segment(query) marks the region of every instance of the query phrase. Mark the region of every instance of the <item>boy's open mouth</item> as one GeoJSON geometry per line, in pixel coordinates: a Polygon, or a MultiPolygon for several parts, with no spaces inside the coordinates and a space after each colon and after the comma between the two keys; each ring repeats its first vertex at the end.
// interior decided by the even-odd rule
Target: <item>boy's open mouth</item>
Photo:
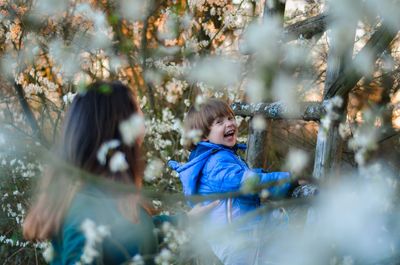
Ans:
{"type": "Polygon", "coordinates": [[[234,135],[235,134],[235,130],[233,128],[232,130],[228,130],[228,131],[224,133],[224,137],[230,137],[234,135]]]}

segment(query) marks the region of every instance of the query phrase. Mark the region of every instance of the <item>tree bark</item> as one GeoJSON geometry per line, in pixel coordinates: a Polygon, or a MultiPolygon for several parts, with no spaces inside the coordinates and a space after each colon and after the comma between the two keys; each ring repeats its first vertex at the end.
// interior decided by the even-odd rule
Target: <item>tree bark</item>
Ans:
{"type": "MultiPolygon", "coordinates": [[[[343,146],[343,141],[339,133],[339,124],[346,117],[347,107],[347,99],[348,95],[344,95],[343,100],[343,105],[335,110],[341,117],[337,120],[332,120],[328,128],[322,128],[325,130],[321,130],[321,126],[319,127],[314,162],[313,177],[317,179],[325,177],[333,170],[338,169],[341,158],[343,146]]],[[[326,80],[325,79],[324,96],[325,98],[332,84],[338,77],[342,75],[344,67],[349,59],[347,58],[352,58],[356,26],[356,21],[350,21],[348,27],[348,34],[339,42],[345,42],[344,49],[340,49],[336,46],[339,40],[333,40],[328,56],[326,80]]],[[[343,28],[333,28],[328,37],[336,30],[345,31],[343,28]]],[[[340,33],[333,36],[340,36],[340,33]]]]}

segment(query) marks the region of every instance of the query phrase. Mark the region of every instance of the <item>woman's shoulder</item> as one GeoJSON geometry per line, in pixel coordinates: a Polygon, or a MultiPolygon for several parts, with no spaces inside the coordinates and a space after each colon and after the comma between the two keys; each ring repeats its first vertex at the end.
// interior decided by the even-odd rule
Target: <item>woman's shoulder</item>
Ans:
{"type": "Polygon", "coordinates": [[[89,222],[93,223],[96,227],[101,226],[106,226],[113,230],[117,230],[133,226],[135,225],[121,214],[119,210],[117,199],[111,195],[95,189],[84,189],[76,194],[73,199],[68,210],[67,210],[62,227],[62,233],[73,234],[81,234],[83,224],[89,222]]]}
{"type": "MultiPolygon", "coordinates": [[[[82,252],[87,233],[92,234],[97,231],[107,231],[107,236],[113,240],[104,240],[103,245],[103,257],[104,261],[109,260],[113,264],[118,264],[125,260],[125,255],[127,252],[131,256],[137,254],[140,248],[144,248],[144,253],[155,253],[157,246],[155,238],[152,238],[154,226],[150,215],[141,207],[139,207],[139,216],[140,220],[136,223],[128,220],[118,209],[118,204],[115,198],[108,196],[104,193],[96,191],[80,191],[74,198],[66,215],[60,232],[52,243],[57,246],[58,250],[64,258],[71,253],[76,253],[80,256],[82,252]],[[100,225],[104,228],[100,230],[100,225]],[[123,251],[120,249],[123,245],[123,251]]],[[[103,264],[110,264],[106,262],[103,264]]]]}

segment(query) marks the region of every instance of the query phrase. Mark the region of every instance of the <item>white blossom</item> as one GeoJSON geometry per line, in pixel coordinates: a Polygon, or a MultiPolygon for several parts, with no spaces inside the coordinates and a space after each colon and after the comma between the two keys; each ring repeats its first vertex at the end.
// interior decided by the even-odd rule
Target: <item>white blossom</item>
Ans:
{"type": "Polygon", "coordinates": [[[120,0],[120,5],[121,9],[120,10],[123,16],[128,19],[135,21],[144,19],[147,16],[148,10],[153,1],[132,0],[120,0]]]}
{"type": "Polygon", "coordinates": [[[355,66],[354,66],[357,70],[358,71],[362,73],[362,75],[367,77],[371,76],[374,70],[374,63],[375,63],[373,55],[374,53],[371,51],[367,51],[369,52],[363,52],[357,55],[357,56],[354,62],[355,64],[355,66]]]}
{"type": "Polygon", "coordinates": [[[260,181],[260,179],[259,175],[254,172],[250,171],[246,171],[248,172],[245,172],[243,180],[241,184],[240,191],[245,194],[250,194],[254,193],[255,188],[259,185],[260,181]]]}
{"type": "Polygon", "coordinates": [[[340,123],[338,128],[340,136],[343,138],[341,139],[345,139],[351,136],[351,129],[349,123],[340,123]]]}
{"type": "Polygon", "coordinates": [[[161,176],[164,168],[164,163],[159,159],[152,159],[148,164],[144,172],[144,180],[150,182],[161,176]]]}
{"type": "Polygon", "coordinates": [[[162,202],[159,200],[152,200],[152,201],[154,207],[159,208],[162,206],[162,202]]]}
{"type": "Polygon", "coordinates": [[[261,63],[271,64],[277,62],[280,54],[280,46],[279,40],[281,37],[282,28],[281,30],[281,23],[278,19],[267,16],[265,19],[264,23],[260,24],[255,23],[249,26],[244,34],[244,40],[241,42],[240,49],[243,53],[255,53],[257,56],[257,60],[261,63]]]}
{"type": "Polygon", "coordinates": [[[100,147],[97,153],[97,159],[100,163],[101,165],[105,165],[107,160],[107,156],[110,150],[117,148],[119,145],[120,147],[120,141],[115,139],[103,143],[100,147]]]}
{"type": "Polygon", "coordinates": [[[288,168],[290,172],[294,173],[293,174],[300,174],[307,164],[309,160],[308,154],[304,151],[299,149],[290,149],[289,153],[286,160],[286,168],[288,168]]]}
{"type": "Polygon", "coordinates": [[[63,96],[63,100],[65,104],[69,104],[73,102],[73,100],[77,94],[77,93],[68,92],[68,93],[63,96]]]}
{"type": "Polygon", "coordinates": [[[144,261],[141,255],[140,254],[136,254],[132,259],[130,263],[128,264],[131,265],[145,265],[144,261]]]}
{"type": "Polygon", "coordinates": [[[239,62],[228,58],[222,57],[207,57],[209,58],[204,58],[196,62],[189,74],[189,78],[194,81],[201,82],[208,84],[217,88],[221,88],[226,86],[233,85],[238,81],[241,75],[241,66],[239,62]]]}
{"type": "Polygon", "coordinates": [[[48,243],[46,247],[43,252],[43,256],[46,262],[49,263],[53,260],[54,256],[54,249],[51,243],[48,243]]]}
{"type": "Polygon", "coordinates": [[[109,228],[103,225],[96,226],[95,222],[89,219],[85,219],[81,225],[81,229],[85,237],[85,243],[82,255],[80,261],[84,264],[89,264],[93,262],[95,258],[99,255],[99,251],[97,249],[96,245],[101,244],[101,243],[105,237],[110,235],[109,228]]]}
{"type": "Polygon", "coordinates": [[[195,107],[198,108],[203,104],[206,102],[206,98],[202,95],[197,95],[195,101],[195,107]]]}
{"type": "Polygon", "coordinates": [[[296,89],[297,86],[295,80],[291,77],[285,74],[279,74],[274,81],[272,91],[273,97],[278,101],[284,102],[287,112],[284,114],[289,117],[296,115],[300,112],[300,107],[298,101],[298,97],[296,89]]]}
{"type": "Polygon", "coordinates": [[[114,153],[110,160],[109,167],[112,173],[113,172],[119,172],[126,171],[129,167],[129,166],[126,160],[125,154],[119,151],[118,151],[114,153]]]}
{"type": "Polygon", "coordinates": [[[337,108],[341,108],[343,104],[343,100],[340,96],[336,96],[326,101],[325,100],[324,105],[326,112],[325,116],[321,118],[320,123],[320,132],[323,137],[326,137],[327,132],[331,126],[332,122],[338,120],[340,117],[338,113],[337,112],[337,108]]]}
{"type": "Polygon", "coordinates": [[[252,122],[251,124],[254,130],[256,130],[261,131],[266,129],[267,128],[267,124],[266,120],[263,116],[259,115],[257,115],[253,117],[252,122]]]}
{"type": "Polygon", "coordinates": [[[142,136],[144,132],[144,119],[142,115],[134,114],[132,114],[127,120],[123,121],[119,124],[119,130],[122,136],[122,139],[125,144],[129,145],[133,145],[135,141],[137,138],[142,136]]]}
{"type": "Polygon", "coordinates": [[[35,1],[35,5],[34,7],[35,11],[39,13],[41,15],[45,15],[49,16],[66,11],[68,5],[68,1],[66,0],[59,0],[55,1],[51,0],[37,0],[39,1],[35,1]]]}
{"type": "Polygon", "coordinates": [[[167,265],[171,264],[171,263],[173,256],[170,250],[165,248],[163,248],[159,254],[155,257],[155,262],[156,264],[167,265]]]}
{"type": "Polygon", "coordinates": [[[247,96],[251,104],[252,103],[258,103],[263,101],[266,97],[266,88],[262,80],[257,78],[253,78],[251,79],[246,81],[245,85],[246,93],[247,96]]]}
{"type": "Polygon", "coordinates": [[[193,129],[183,133],[181,140],[181,144],[184,145],[197,144],[200,140],[201,142],[201,137],[203,136],[203,132],[202,131],[197,129],[193,129]]]}
{"type": "Polygon", "coordinates": [[[2,145],[6,143],[6,140],[4,135],[0,133],[0,145],[2,145]]]}
{"type": "Polygon", "coordinates": [[[270,195],[270,191],[269,193],[268,189],[263,189],[260,194],[261,195],[259,195],[261,199],[265,199],[269,197],[270,195]]]}

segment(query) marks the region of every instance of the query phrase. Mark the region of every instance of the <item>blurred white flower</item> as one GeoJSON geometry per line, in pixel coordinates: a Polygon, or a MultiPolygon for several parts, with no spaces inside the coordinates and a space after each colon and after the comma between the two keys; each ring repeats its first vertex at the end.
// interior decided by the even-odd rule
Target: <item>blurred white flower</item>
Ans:
{"type": "Polygon", "coordinates": [[[109,228],[103,225],[96,226],[95,222],[89,219],[85,219],[81,225],[81,229],[85,237],[85,243],[82,255],[80,261],[83,264],[91,264],[94,260],[99,254],[99,252],[96,248],[96,245],[100,244],[106,236],[109,236],[110,234],[109,228]]]}
{"type": "Polygon", "coordinates": [[[309,156],[308,155],[305,151],[298,149],[290,149],[288,155],[286,159],[285,168],[289,169],[289,171],[296,175],[296,174],[300,174],[307,164],[309,160],[309,156]]]}
{"type": "Polygon", "coordinates": [[[372,50],[368,52],[364,52],[357,55],[354,61],[354,66],[358,72],[359,71],[364,76],[369,77],[373,74],[374,68],[375,63],[372,50]]]}
{"type": "Polygon", "coordinates": [[[310,53],[309,49],[307,49],[307,47],[296,45],[285,45],[284,48],[285,62],[290,65],[303,65],[307,63],[308,57],[307,57],[310,53]]]}
{"type": "Polygon", "coordinates": [[[157,178],[161,176],[164,168],[164,164],[161,160],[156,158],[156,159],[151,160],[146,167],[145,171],[144,172],[144,180],[148,182],[154,181],[157,178]]]}
{"type": "Polygon", "coordinates": [[[195,108],[199,108],[200,106],[206,102],[206,98],[202,95],[197,95],[195,101],[195,108]]]}
{"type": "Polygon", "coordinates": [[[225,57],[218,57],[207,57],[200,60],[196,62],[190,72],[188,77],[193,81],[202,82],[208,84],[217,88],[221,88],[226,86],[233,85],[241,78],[241,66],[239,62],[229,58],[225,57]]]}
{"type": "Polygon", "coordinates": [[[68,92],[68,93],[63,96],[63,100],[65,104],[69,104],[73,102],[73,100],[77,94],[77,93],[68,92]]]}
{"type": "Polygon", "coordinates": [[[343,138],[341,139],[346,139],[351,136],[352,132],[351,131],[350,124],[346,122],[344,123],[340,123],[338,128],[340,136],[343,138]]]}
{"type": "Polygon", "coordinates": [[[201,137],[203,136],[203,132],[201,130],[195,129],[187,132],[182,133],[181,144],[184,145],[197,144],[200,140],[201,142],[201,137]]]}
{"type": "Polygon", "coordinates": [[[333,121],[339,120],[340,116],[337,112],[337,108],[341,108],[343,104],[343,100],[340,96],[336,96],[328,100],[324,101],[324,105],[326,112],[325,116],[321,118],[320,123],[320,132],[323,137],[326,137],[326,134],[331,126],[333,121]]]}
{"type": "Polygon", "coordinates": [[[153,206],[158,209],[159,208],[162,206],[162,202],[159,200],[152,200],[153,206]]]}
{"type": "Polygon", "coordinates": [[[5,77],[14,79],[15,69],[16,71],[17,66],[17,62],[16,58],[12,58],[14,57],[10,54],[8,52],[0,57],[1,61],[1,71],[2,73],[5,77]]]}
{"type": "Polygon", "coordinates": [[[267,128],[267,124],[266,120],[263,116],[259,115],[257,115],[253,117],[252,122],[252,128],[255,130],[262,131],[266,129],[267,128]]]}
{"type": "Polygon", "coordinates": [[[172,253],[169,249],[163,248],[159,254],[155,257],[155,262],[156,264],[167,265],[171,264],[172,259],[173,257],[172,253]]]}
{"type": "Polygon", "coordinates": [[[59,13],[66,12],[67,10],[68,5],[68,1],[66,0],[59,0],[55,1],[51,0],[40,0],[33,2],[35,3],[33,7],[34,11],[39,13],[41,17],[42,15],[49,16],[55,15],[59,13]]]}
{"type": "Polygon", "coordinates": [[[113,149],[117,148],[120,144],[120,141],[115,139],[103,143],[100,147],[97,153],[97,160],[101,163],[99,164],[104,165],[106,164],[107,156],[110,150],[113,149]]]}
{"type": "MultiPolygon", "coordinates": [[[[337,184],[328,191],[327,189],[320,199],[318,207],[319,217],[313,229],[320,235],[320,242],[335,242],[338,249],[346,249],[346,253],[351,253],[370,260],[374,260],[383,256],[387,256],[391,251],[386,244],[379,244],[376,239],[380,238],[384,242],[389,243],[395,235],[385,232],[382,228],[388,220],[383,214],[388,201],[392,198],[394,190],[382,179],[363,179],[362,181],[344,182],[337,184]]],[[[342,260],[347,264],[351,264],[351,259],[342,260]]],[[[354,177],[350,178],[346,175],[347,179],[355,179],[354,177]]]]}
{"type": "Polygon", "coordinates": [[[255,190],[255,188],[259,185],[260,181],[260,176],[256,173],[252,171],[247,171],[246,173],[245,171],[244,177],[241,184],[240,191],[245,194],[253,194],[255,190]]]}
{"type": "Polygon", "coordinates": [[[75,49],[79,47],[70,46],[66,46],[62,40],[54,40],[49,43],[49,53],[50,57],[57,63],[53,67],[57,68],[58,66],[65,77],[69,78],[73,76],[80,69],[80,65],[78,57],[80,53],[75,49]]]}
{"type": "Polygon", "coordinates": [[[43,253],[43,257],[47,263],[51,263],[52,259],[53,261],[54,255],[54,249],[51,243],[47,243],[47,245],[44,250],[43,253]]]}
{"type": "Polygon", "coordinates": [[[120,10],[123,16],[128,19],[135,21],[141,20],[145,18],[148,14],[150,6],[153,4],[153,1],[147,0],[149,1],[135,0],[121,0],[120,3],[120,10]]]}
{"type": "Polygon", "coordinates": [[[181,27],[182,27],[187,30],[193,25],[193,20],[194,22],[193,16],[189,13],[185,13],[184,15],[180,17],[181,21],[180,23],[181,27]]]}
{"type": "Polygon", "coordinates": [[[112,173],[113,172],[119,172],[126,171],[129,167],[129,166],[126,160],[125,154],[119,151],[118,151],[114,153],[110,160],[109,167],[112,173]]]}
{"type": "Polygon", "coordinates": [[[355,131],[352,138],[350,139],[348,144],[350,148],[356,151],[355,156],[357,163],[361,166],[365,166],[365,158],[368,152],[377,148],[377,141],[380,133],[380,129],[375,126],[375,123],[378,118],[379,117],[370,110],[365,110],[363,114],[364,121],[355,131]]]}
{"type": "Polygon", "coordinates": [[[188,86],[187,82],[185,81],[174,78],[171,79],[173,80],[168,81],[165,85],[165,89],[167,93],[166,98],[167,101],[171,103],[176,103],[179,98],[181,98],[182,95],[184,91],[188,86]]]}
{"type": "Polygon", "coordinates": [[[398,14],[398,10],[400,9],[400,3],[397,1],[381,1],[371,0],[362,1],[362,3],[369,9],[368,13],[374,14],[378,13],[381,18],[383,19],[384,23],[394,31],[397,31],[397,28],[400,23],[400,18],[398,14]]]}
{"type": "Polygon", "coordinates": [[[244,53],[254,53],[257,55],[256,58],[260,63],[271,64],[276,63],[280,55],[281,47],[280,41],[282,29],[280,21],[274,17],[264,16],[264,20],[262,24],[254,23],[247,28],[244,34],[244,40],[240,44],[240,50],[244,53]]]}
{"type": "Polygon", "coordinates": [[[344,256],[343,259],[342,265],[353,265],[354,263],[354,261],[352,257],[350,256],[344,256]]]}
{"type": "Polygon", "coordinates": [[[275,100],[283,102],[287,111],[284,116],[290,117],[296,115],[300,112],[300,108],[298,100],[297,85],[296,81],[292,77],[285,74],[279,74],[274,81],[272,90],[272,94],[275,100]]]}
{"type": "Polygon", "coordinates": [[[269,197],[270,195],[270,191],[269,193],[268,189],[263,189],[259,195],[261,199],[265,199],[269,197]]]}
{"type": "Polygon", "coordinates": [[[145,263],[141,255],[140,254],[136,254],[132,259],[130,263],[128,264],[131,265],[145,265],[145,263]]]}
{"type": "Polygon", "coordinates": [[[167,12],[167,16],[166,20],[163,25],[163,26],[158,28],[157,35],[161,40],[175,39],[177,37],[178,31],[178,17],[174,14],[171,12],[167,12]]]}
{"type": "Polygon", "coordinates": [[[119,130],[121,134],[123,142],[127,145],[132,146],[130,145],[134,144],[136,139],[144,134],[144,119],[142,115],[134,114],[132,114],[127,120],[123,121],[119,124],[119,130]]]}
{"type": "Polygon", "coordinates": [[[254,78],[253,78],[245,82],[245,84],[246,94],[248,98],[250,103],[258,103],[263,101],[266,97],[266,89],[264,84],[262,80],[254,78]]]}
{"type": "Polygon", "coordinates": [[[1,132],[0,135],[0,145],[2,145],[6,143],[6,141],[5,137],[1,132]]]}
{"type": "Polygon", "coordinates": [[[157,71],[151,70],[146,70],[144,74],[144,79],[145,77],[146,82],[153,84],[155,86],[160,86],[162,84],[163,78],[162,74],[157,71]]]}

